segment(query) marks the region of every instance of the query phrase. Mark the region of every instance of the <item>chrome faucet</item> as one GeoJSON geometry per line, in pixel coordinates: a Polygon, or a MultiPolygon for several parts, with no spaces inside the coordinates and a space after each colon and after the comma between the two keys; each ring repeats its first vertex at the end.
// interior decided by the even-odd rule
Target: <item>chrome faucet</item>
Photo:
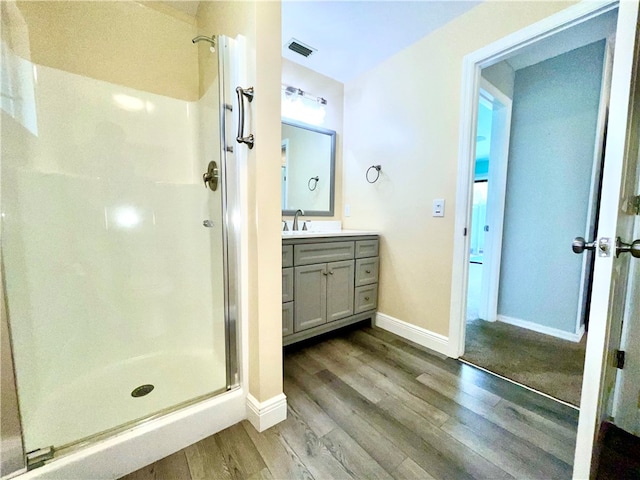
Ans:
{"type": "Polygon", "coordinates": [[[299,230],[298,223],[298,216],[300,215],[304,215],[304,211],[300,209],[298,209],[295,213],[293,222],[292,231],[297,231],[299,230]]]}

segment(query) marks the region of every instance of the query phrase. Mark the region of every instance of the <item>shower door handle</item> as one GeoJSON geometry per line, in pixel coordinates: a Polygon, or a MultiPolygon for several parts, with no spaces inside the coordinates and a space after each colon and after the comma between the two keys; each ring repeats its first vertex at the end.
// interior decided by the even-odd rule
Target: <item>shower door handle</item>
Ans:
{"type": "Polygon", "coordinates": [[[236,89],[239,109],[238,132],[236,139],[238,143],[244,143],[248,145],[249,149],[253,148],[254,144],[254,135],[250,134],[245,137],[244,134],[245,112],[244,107],[244,97],[247,97],[249,103],[252,102],[254,95],[254,89],[251,87],[244,89],[239,86],[236,89]]]}

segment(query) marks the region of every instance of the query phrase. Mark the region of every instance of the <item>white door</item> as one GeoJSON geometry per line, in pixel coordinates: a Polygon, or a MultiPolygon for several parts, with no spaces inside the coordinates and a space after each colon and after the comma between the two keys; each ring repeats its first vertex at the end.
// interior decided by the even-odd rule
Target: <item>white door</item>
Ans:
{"type": "Polygon", "coordinates": [[[589,477],[594,439],[601,422],[611,414],[616,373],[614,360],[615,350],[619,349],[625,306],[629,305],[632,291],[628,290],[630,261],[639,262],[626,253],[616,257],[615,241],[618,236],[628,243],[632,240],[635,212],[631,207],[631,198],[639,194],[637,163],[639,135],[638,128],[640,117],[640,95],[637,74],[638,46],[636,40],[639,2],[622,0],[619,10],[612,78],[610,110],[597,238],[598,242],[593,279],[593,292],[590,311],[590,327],[587,345],[574,469],[574,478],[585,479],[589,477]],[[607,250],[606,244],[607,238],[611,255],[601,255],[600,249],[607,250]]]}

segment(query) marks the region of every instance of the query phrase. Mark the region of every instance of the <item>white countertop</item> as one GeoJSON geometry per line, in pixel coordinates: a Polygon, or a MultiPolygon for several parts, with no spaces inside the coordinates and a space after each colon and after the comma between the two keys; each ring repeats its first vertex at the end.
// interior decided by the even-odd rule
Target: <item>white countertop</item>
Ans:
{"type": "Polygon", "coordinates": [[[282,239],[299,238],[324,238],[331,237],[354,236],[375,235],[379,235],[379,233],[374,231],[350,230],[338,230],[334,231],[282,231],[282,239]]]}

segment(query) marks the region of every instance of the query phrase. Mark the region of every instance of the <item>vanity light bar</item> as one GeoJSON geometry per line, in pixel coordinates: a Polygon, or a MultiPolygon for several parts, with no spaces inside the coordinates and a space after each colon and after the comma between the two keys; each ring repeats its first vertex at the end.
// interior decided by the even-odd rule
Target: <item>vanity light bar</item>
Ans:
{"type": "Polygon", "coordinates": [[[296,87],[285,85],[283,84],[281,87],[287,97],[299,96],[305,98],[318,102],[321,105],[327,105],[327,100],[322,97],[317,97],[310,94],[296,87]]]}

